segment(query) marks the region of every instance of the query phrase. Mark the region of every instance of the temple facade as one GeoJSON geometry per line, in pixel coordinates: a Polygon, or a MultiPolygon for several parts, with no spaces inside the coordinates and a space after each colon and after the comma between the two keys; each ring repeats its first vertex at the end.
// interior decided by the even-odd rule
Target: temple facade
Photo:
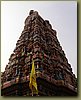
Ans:
{"type": "Polygon", "coordinates": [[[29,87],[29,78],[32,66],[32,58],[33,58],[35,62],[36,78],[38,90],[38,95],[36,96],[76,96],[77,94],[77,84],[75,74],[73,74],[71,66],[68,62],[68,60],[57,38],[57,34],[56,30],[52,29],[52,27],[49,21],[48,20],[44,20],[38,13],[37,11],[32,10],[29,12],[29,16],[26,19],[24,28],[20,36],[18,42],[17,40],[16,46],[13,52],[10,56],[9,61],[5,68],[5,71],[1,73],[1,95],[4,96],[30,96],[32,95],[31,91],[29,87]]]}

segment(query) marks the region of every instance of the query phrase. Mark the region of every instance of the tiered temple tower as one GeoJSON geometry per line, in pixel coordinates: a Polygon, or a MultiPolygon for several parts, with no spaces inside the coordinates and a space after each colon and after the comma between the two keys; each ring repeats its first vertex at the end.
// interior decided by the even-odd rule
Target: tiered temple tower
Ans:
{"type": "Polygon", "coordinates": [[[34,59],[35,63],[36,74],[37,78],[37,82],[38,86],[39,96],[76,96],[77,94],[76,78],[72,71],[71,65],[69,64],[64,52],[61,47],[59,42],[57,38],[57,32],[54,30],[53,30],[51,25],[48,20],[43,20],[36,10],[35,11],[31,10],[28,17],[26,18],[25,23],[24,29],[22,32],[20,37],[16,44],[16,47],[11,55],[9,59],[8,65],[6,65],[5,70],[1,75],[1,95],[4,96],[31,96],[31,91],[29,88],[29,77],[32,65],[32,58],[34,59]]]}

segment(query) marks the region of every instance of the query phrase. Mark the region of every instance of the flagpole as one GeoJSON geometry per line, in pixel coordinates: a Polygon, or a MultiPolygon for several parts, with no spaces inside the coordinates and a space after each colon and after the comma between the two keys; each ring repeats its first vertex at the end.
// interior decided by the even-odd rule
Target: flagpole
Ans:
{"type": "Polygon", "coordinates": [[[33,95],[33,89],[32,91],[32,97],[33,95]]]}
{"type": "Polygon", "coordinates": [[[33,85],[32,87],[32,97],[33,95],[33,85]]]}

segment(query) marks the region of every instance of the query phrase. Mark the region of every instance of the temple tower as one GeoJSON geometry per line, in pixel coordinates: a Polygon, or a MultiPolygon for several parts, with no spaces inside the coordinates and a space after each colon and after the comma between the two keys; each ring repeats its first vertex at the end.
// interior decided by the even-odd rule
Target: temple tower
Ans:
{"type": "Polygon", "coordinates": [[[76,96],[77,94],[77,89],[76,78],[72,71],[71,65],[69,64],[65,54],[61,47],[59,42],[57,38],[57,34],[56,30],[53,30],[51,25],[49,21],[47,20],[42,19],[42,17],[37,13],[39,12],[35,11],[31,10],[28,17],[27,17],[25,21],[25,25],[23,30],[20,36],[18,42],[17,40],[16,46],[13,52],[10,56],[9,61],[5,68],[5,70],[2,74],[1,72],[1,95],[4,96],[31,96],[31,91],[29,88],[29,77],[32,66],[32,58],[34,59],[35,63],[35,68],[36,72],[38,89],[39,93],[38,95],[41,96],[76,96]]]}

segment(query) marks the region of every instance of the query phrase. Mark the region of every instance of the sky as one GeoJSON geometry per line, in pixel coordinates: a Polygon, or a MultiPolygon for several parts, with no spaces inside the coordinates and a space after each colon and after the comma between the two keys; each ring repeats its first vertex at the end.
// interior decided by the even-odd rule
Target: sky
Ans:
{"type": "Polygon", "coordinates": [[[24,23],[26,18],[29,14],[29,11],[32,10],[38,11],[39,15],[45,20],[49,20],[50,24],[51,24],[53,29],[57,31],[57,37],[59,41],[61,46],[65,53],[69,63],[71,64],[72,69],[73,73],[77,76],[77,2],[75,1],[1,1],[1,71],[3,72],[5,69],[6,64],[8,64],[10,56],[13,52],[14,48],[15,49],[17,41],[22,32],[24,28],[24,23]]]}

